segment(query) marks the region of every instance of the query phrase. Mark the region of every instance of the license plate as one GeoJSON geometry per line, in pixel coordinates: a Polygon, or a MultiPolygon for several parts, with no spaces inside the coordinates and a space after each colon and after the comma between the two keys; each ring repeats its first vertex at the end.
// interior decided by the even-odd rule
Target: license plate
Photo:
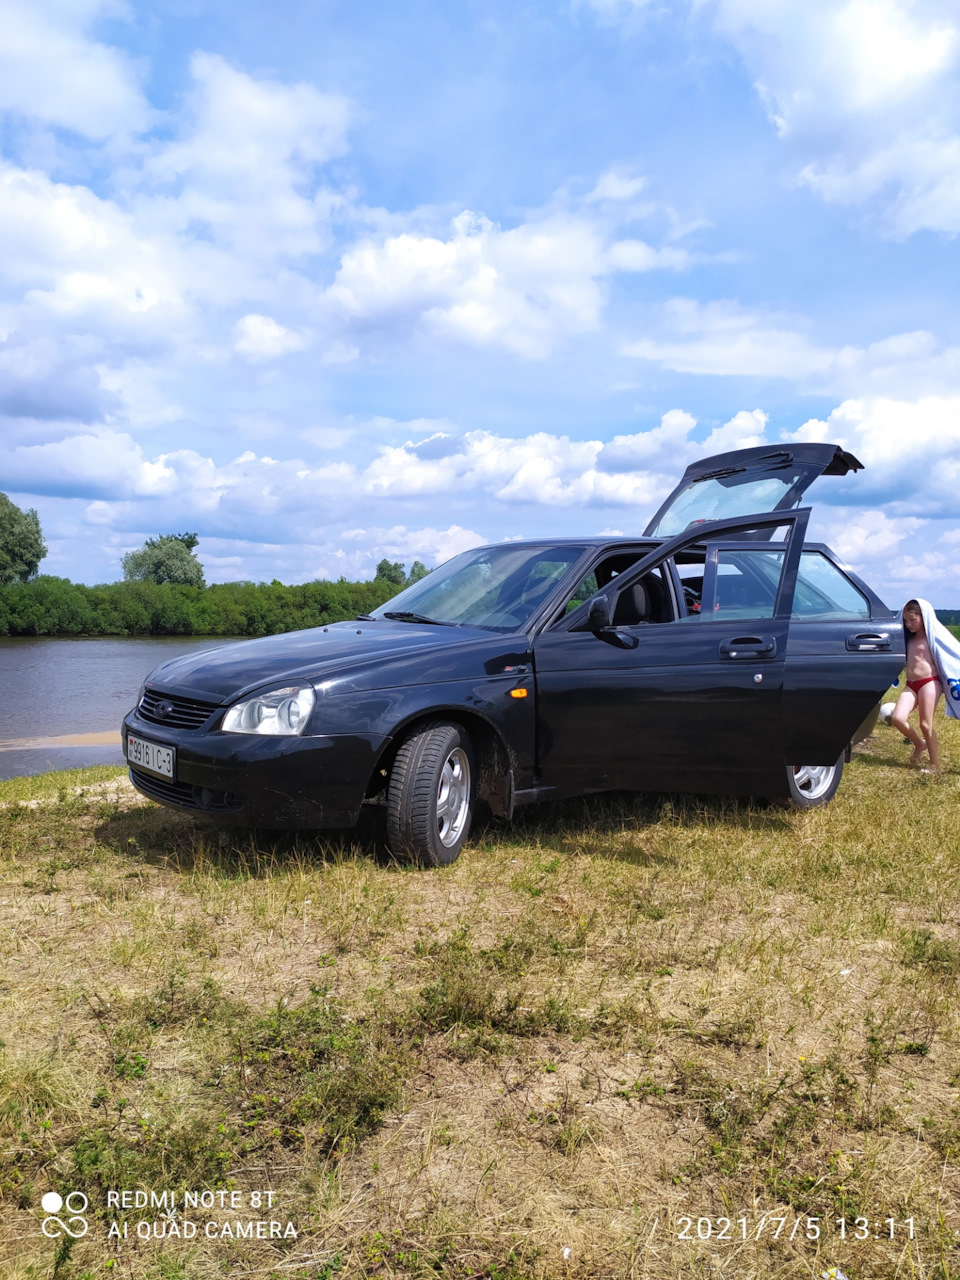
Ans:
{"type": "Polygon", "coordinates": [[[145,740],[133,735],[127,735],[127,760],[130,765],[171,779],[175,779],[175,749],[145,740]]]}

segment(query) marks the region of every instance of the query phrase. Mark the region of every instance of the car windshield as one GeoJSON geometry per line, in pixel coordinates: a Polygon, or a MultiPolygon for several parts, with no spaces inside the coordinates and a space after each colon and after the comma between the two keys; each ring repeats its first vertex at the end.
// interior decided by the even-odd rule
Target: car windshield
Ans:
{"type": "Polygon", "coordinates": [[[509,632],[522,628],[582,555],[585,549],[582,545],[538,546],[509,544],[464,553],[436,569],[374,611],[372,617],[404,621],[469,626],[509,632]]]}
{"type": "Polygon", "coordinates": [[[700,522],[729,518],[777,510],[801,477],[808,474],[809,468],[788,467],[771,474],[750,475],[750,471],[689,481],[676,495],[654,529],[648,530],[653,536],[665,537],[680,533],[700,522]]]}

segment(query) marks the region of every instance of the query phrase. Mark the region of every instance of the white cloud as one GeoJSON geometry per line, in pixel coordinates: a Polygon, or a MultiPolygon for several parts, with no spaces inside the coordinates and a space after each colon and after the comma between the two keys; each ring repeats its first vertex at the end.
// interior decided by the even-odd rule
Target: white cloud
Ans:
{"type": "Polygon", "coordinates": [[[837,553],[856,569],[877,557],[886,557],[906,539],[925,527],[929,522],[921,518],[905,516],[894,517],[881,510],[867,510],[847,509],[839,515],[833,514],[819,525],[825,539],[837,553]]]}
{"type": "Polygon", "coordinates": [[[608,264],[615,270],[627,272],[644,272],[657,269],[681,271],[689,268],[695,260],[694,256],[686,250],[667,247],[655,249],[644,242],[636,240],[622,240],[611,245],[606,255],[608,264]]]}
{"type": "Polygon", "coordinates": [[[665,473],[677,466],[677,460],[688,446],[690,433],[697,426],[697,420],[684,410],[672,410],[664,414],[658,427],[628,435],[618,435],[605,445],[603,451],[604,464],[607,469],[640,470],[665,473]]]}
{"type": "MultiPolygon", "coordinates": [[[[329,249],[331,210],[340,199],[319,185],[318,167],[343,150],[349,111],[345,100],[301,84],[285,85],[248,76],[210,55],[197,55],[192,64],[195,86],[181,114],[169,117],[169,139],[141,143],[113,170],[110,199],[77,182],[55,182],[48,174],[0,159],[0,332],[0,409],[14,416],[68,416],[138,428],[173,422],[182,412],[177,393],[163,384],[177,382],[183,365],[223,365],[235,355],[252,364],[305,348],[313,338],[309,317],[316,300],[315,268],[303,258],[329,249]]],[[[343,363],[357,357],[357,348],[335,336],[322,337],[322,363],[343,363]]],[[[79,13],[96,14],[97,5],[68,5],[67,26],[79,13]]]]}
{"type": "Polygon", "coordinates": [[[146,164],[144,176],[156,184],[158,192],[174,188],[175,198],[157,202],[148,212],[157,225],[181,231],[191,226],[206,226],[219,243],[228,245],[254,260],[316,253],[327,246],[326,226],[329,210],[341,198],[316,186],[315,169],[345,151],[350,106],[341,95],[322,93],[309,84],[286,84],[255,78],[235,69],[218,56],[200,52],[190,61],[194,83],[179,138],[156,149],[146,164]]]}
{"type": "Polygon", "coordinates": [[[11,290],[17,291],[27,306],[37,305],[64,316],[84,312],[113,313],[124,316],[124,322],[160,307],[177,308],[183,303],[175,256],[171,261],[170,245],[138,233],[131,216],[114,202],[99,197],[86,187],[53,182],[48,176],[0,162],[0,238],[5,248],[0,264],[0,275],[11,290]]]}
{"type": "Polygon", "coordinates": [[[306,344],[304,337],[284,327],[268,316],[251,313],[241,318],[235,326],[236,338],[234,346],[237,351],[252,362],[262,362],[293,351],[302,350],[306,344]]]}
{"type": "Polygon", "coordinates": [[[344,542],[361,543],[377,549],[383,557],[403,560],[420,559],[430,567],[440,564],[453,556],[483,544],[487,540],[477,532],[453,524],[444,530],[428,527],[411,529],[404,525],[396,525],[390,528],[378,527],[345,530],[339,535],[344,542]]]}
{"type": "Polygon", "coordinates": [[[847,396],[854,390],[878,395],[894,393],[903,396],[927,389],[948,394],[960,386],[960,347],[943,346],[927,331],[902,332],[863,346],[832,347],[815,343],[804,330],[810,327],[801,317],[751,310],[732,300],[701,303],[689,298],[675,298],[663,306],[655,337],[643,337],[623,344],[625,355],[654,362],[679,372],[702,375],[791,379],[807,389],[847,396]]]}
{"type": "Polygon", "coordinates": [[[673,336],[666,338],[642,338],[624,345],[624,354],[659,363],[681,372],[708,375],[731,375],[801,379],[825,374],[834,362],[835,352],[817,346],[798,330],[792,318],[766,316],[750,311],[731,301],[700,303],[691,299],[677,298],[663,307],[664,329],[673,336]]]}
{"type": "Polygon", "coordinates": [[[960,229],[960,30],[955,7],[935,0],[812,0],[802,5],[785,0],[694,0],[694,7],[712,11],[717,28],[737,46],[778,131],[799,163],[799,177],[827,200],[878,209],[887,231],[905,237],[924,227],[954,233],[960,229]]]}
{"type": "Polygon", "coordinates": [[[960,518],[960,396],[944,397],[927,396],[911,402],[884,397],[843,401],[825,420],[811,419],[794,433],[785,433],[784,439],[836,441],[850,450],[866,465],[863,477],[856,477],[856,489],[866,500],[873,494],[882,495],[887,510],[893,515],[921,518],[939,517],[960,518]]]}
{"type": "Polygon", "coordinates": [[[449,335],[477,345],[502,347],[526,358],[544,358],[561,339],[598,329],[604,301],[603,279],[616,271],[685,270],[694,259],[686,251],[670,247],[657,250],[638,239],[608,242],[604,225],[581,214],[553,213],[504,231],[479,214],[464,212],[454,219],[448,238],[409,232],[360,242],[346,252],[325,300],[339,312],[359,323],[400,325],[406,321],[430,332],[449,335]]]}
{"type": "Polygon", "coordinates": [[[751,411],[741,410],[727,423],[711,432],[702,443],[700,447],[705,455],[752,447],[765,443],[765,430],[768,419],[768,415],[760,409],[751,411]]]}
{"type": "Polygon", "coordinates": [[[580,441],[542,431],[515,439],[480,430],[456,436],[441,431],[402,446],[380,445],[366,467],[337,461],[314,466],[299,458],[277,459],[248,450],[222,465],[192,449],[169,450],[152,458],[127,434],[108,429],[75,432],[57,439],[0,450],[0,467],[14,490],[35,493],[82,493],[120,503],[161,497],[185,517],[194,512],[242,526],[244,520],[283,514],[290,518],[310,515],[320,501],[331,511],[352,505],[356,494],[398,503],[434,498],[455,491],[462,500],[561,508],[624,505],[650,511],[675,482],[687,461],[704,454],[761,442],[767,417],[760,411],[743,411],[699,443],[690,439],[697,420],[675,409],[653,431],[618,437],[607,447],[599,440],[580,441]]]}
{"type": "Polygon", "coordinates": [[[141,132],[157,119],[141,92],[138,73],[132,61],[117,49],[89,39],[85,31],[97,18],[123,16],[123,6],[110,0],[6,0],[0,8],[0,108],[99,140],[141,132]]]}
{"type": "Polygon", "coordinates": [[[647,186],[647,181],[644,177],[634,176],[615,170],[609,170],[602,175],[593,189],[585,198],[586,204],[610,201],[624,201],[631,200],[647,186]]]}

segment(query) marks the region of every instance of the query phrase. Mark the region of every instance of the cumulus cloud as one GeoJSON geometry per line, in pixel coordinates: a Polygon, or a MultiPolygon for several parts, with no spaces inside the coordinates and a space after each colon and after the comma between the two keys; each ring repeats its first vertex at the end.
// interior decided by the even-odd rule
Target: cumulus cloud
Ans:
{"type": "Polygon", "coordinates": [[[5,246],[0,272],[7,289],[20,297],[27,308],[41,307],[60,316],[94,313],[107,324],[111,313],[123,316],[123,322],[159,307],[175,310],[183,299],[175,260],[163,240],[138,233],[133,217],[114,202],[97,196],[87,187],[54,182],[45,174],[0,162],[0,238],[5,246]]]}
{"type": "MultiPolygon", "coordinates": [[[[351,505],[355,493],[394,503],[437,497],[455,490],[463,499],[562,508],[624,505],[649,510],[675,482],[686,462],[704,454],[762,442],[767,415],[758,410],[742,411],[698,443],[690,437],[697,424],[693,416],[674,409],[651,431],[616,437],[610,444],[541,432],[513,439],[482,430],[456,435],[442,431],[398,446],[382,443],[366,466],[338,461],[316,465],[299,458],[277,459],[248,450],[222,465],[192,449],[177,449],[151,457],[129,434],[113,430],[75,431],[58,439],[0,449],[0,465],[12,488],[38,494],[85,493],[99,500],[111,498],[119,503],[160,497],[185,519],[202,512],[210,525],[221,519],[229,528],[240,527],[244,520],[312,512],[320,500],[330,510],[351,505]]],[[[96,523],[104,523],[104,512],[97,506],[96,523]]]]}
{"type": "Polygon", "coordinates": [[[821,522],[821,531],[826,535],[825,539],[836,552],[853,566],[860,566],[877,557],[888,557],[904,540],[925,527],[928,522],[918,517],[903,516],[895,517],[882,510],[864,510],[847,509],[839,516],[821,522]]]}
{"type": "Polygon", "coordinates": [[[79,133],[97,141],[140,132],[152,125],[158,114],[150,108],[142,92],[137,71],[131,59],[117,49],[91,39],[87,32],[98,18],[124,16],[123,6],[115,0],[6,0],[0,10],[0,109],[79,133]]]}
{"type": "MultiPolygon", "coordinates": [[[[656,249],[639,240],[619,240],[609,235],[604,224],[579,213],[552,213],[504,231],[482,215],[467,211],[455,218],[447,237],[409,232],[361,241],[345,252],[335,280],[324,296],[327,303],[354,321],[377,325],[408,323],[481,346],[499,346],[528,358],[544,358],[561,339],[597,329],[604,301],[603,280],[613,273],[687,269],[694,260],[690,253],[672,246],[656,249]]],[[[621,199],[639,189],[636,184],[608,175],[606,188],[621,199]]]]}
{"type": "Polygon", "coordinates": [[[866,500],[875,495],[881,497],[894,515],[960,519],[960,396],[943,397],[927,396],[912,402],[885,397],[845,400],[825,420],[811,419],[794,432],[785,434],[784,438],[805,441],[836,441],[852,451],[866,465],[863,477],[857,477],[856,488],[866,500]]]}
{"type": "Polygon", "coordinates": [[[487,540],[475,531],[453,524],[444,530],[428,527],[411,529],[404,525],[397,525],[387,528],[374,526],[344,530],[340,536],[343,543],[352,544],[362,543],[366,547],[375,547],[385,557],[399,560],[422,559],[431,567],[441,563],[454,556],[483,544],[487,540]]]}
{"type": "MultiPolygon", "coordinates": [[[[79,182],[56,181],[47,173],[0,159],[0,410],[14,417],[70,417],[140,428],[176,421],[183,411],[163,382],[177,380],[177,363],[222,365],[233,355],[254,364],[305,348],[316,285],[305,260],[330,248],[330,213],[340,199],[321,185],[321,167],[343,151],[350,111],[344,98],[302,85],[253,78],[214,56],[200,54],[192,62],[194,87],[180,112],[166,120],[165,137],[142,142],[114,167],[110,197],[79,182]]],[[[357,349],[333,336],[324,343],[323,362],[334,364],[356,358],[357,349]]],[[[64,3],[66,30],[78,15],[96,16],[103,6],[64,3]]],[[[153,123],[111,98],[115,111],[132,129],[153,123]]],[[[45,22],[54,10],[41,4],[45,22]]]]}
{"type": "Polygon", "coordinates": [[[895,236],[907,236],[923,228],[955,233],[960,229],[960,27],[955,9],[932,0],[814,0],[801,6],[784,0],[694,0],[694,7],[712,12],[716,28],[737,46],[778,131],[798,163],[798,177],[826,199],[844,204],[879,208],[884,227],[895,236]]]}
{"type": "Polygon", "coordinates": [[[236,338],[234,345],[236,350],[250,361],[257,362],[266,361],[287,353],[303,349],[306,343],[302,336],[284,327],[268,316],[251,313],[241,318],[235,326],[236,338]]]}
{"type": "Polygon", "coordinates": [[[148,209],[152,222],[182,231],[189,226],[206,226],[217,241],[256,259],[314,254],[326,247],[327,214],[340,197],[316,185],[315,170],[345,150],[350,106],[341,95],[320,92],[310,84],[287,84],[256,78],[234,68],[218,55],[198,52],[190,62],[194,85],[183,116],[178,137],[154,150],[141,177],[163,193],[173,189],[177,195],[148,209]]]}

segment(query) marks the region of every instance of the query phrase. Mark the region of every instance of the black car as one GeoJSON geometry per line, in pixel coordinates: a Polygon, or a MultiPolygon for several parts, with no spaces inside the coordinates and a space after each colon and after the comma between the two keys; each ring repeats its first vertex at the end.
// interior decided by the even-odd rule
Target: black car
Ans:
{"type": "Polygon", "coordinates": [[[804,542],[810,511],[796,505],[814,478],[862,469],[855,457],[832,444],[799,444],[739,450],[694,463],[640,537],[510,542],[462,553],[372,613],[353,621],[243,642],[171,660],[152,671],[123,726],[123,743],[133,785],[162,804],[209,815],[218,822],[275,828],[341,828],[355,825],[363,802],[385,803],[390,848],[433,866],[458,857],[478,802],[505,819],[529,802],[615,789],[710,792],[783,798],[805,808],[827,802],[839,784],[847,747],[904,665],[904,640],[898,617],[824,545],[804,542]]]}

